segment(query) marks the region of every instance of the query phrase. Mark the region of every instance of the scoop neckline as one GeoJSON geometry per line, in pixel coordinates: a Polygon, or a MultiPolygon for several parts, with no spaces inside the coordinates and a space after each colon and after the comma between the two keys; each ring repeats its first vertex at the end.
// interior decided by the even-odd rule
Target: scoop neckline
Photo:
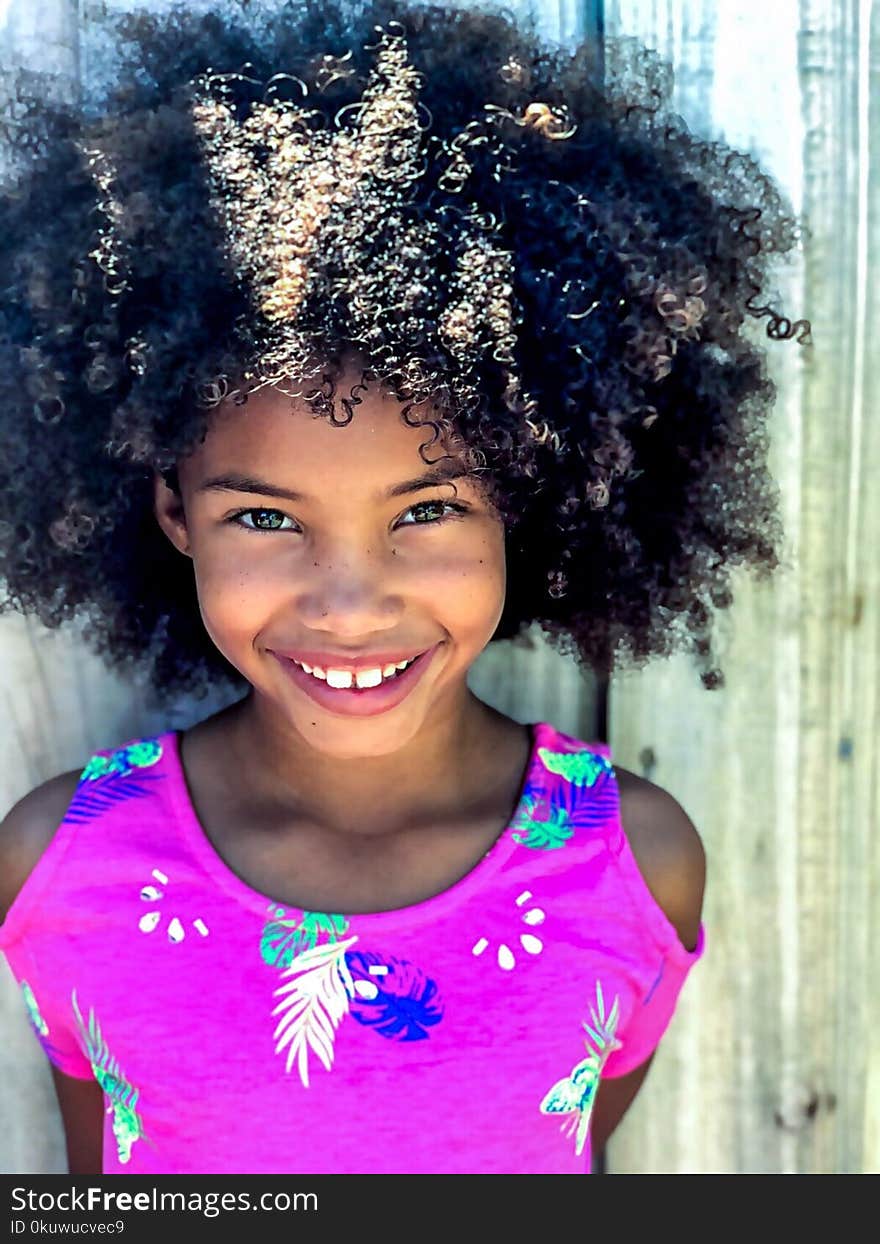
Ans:
{"type": "MultiPolygon", "coordinates": [[[[544,773],[538,750],[548,745],[549,724],[543,722],[524,723],[531,734],[531,747],[521,780],[516,806],[510,819],[490,847],[466,874],[446,889],[416,904],[376,912],[346,913],[318,913],[342,915],[350,925],[377,927],[388,929],[422,923],[440,916],[463,902],[495,875],[519,846],[513,834],[521,815],[527,811],[527,801],[543,783],[544,773]]],[[[200,866],[223,891],[242,906],[265,917],[270,912],[275,915],[302,916],[305,909],[281,901],[250,886],[224,860],[207,835],[195,810],[182,760],[180,728],[167,731],[172,778],[169,791],[175,817],[190,850],[200,866]]]]}

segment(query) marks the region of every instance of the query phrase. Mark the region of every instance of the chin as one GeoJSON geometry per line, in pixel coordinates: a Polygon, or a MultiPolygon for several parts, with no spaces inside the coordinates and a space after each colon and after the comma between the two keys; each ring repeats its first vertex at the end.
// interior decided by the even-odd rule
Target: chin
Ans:
{"type": "Polygon", "coordinates": [[[295,723],[295,727],[310,747],[326,756],[341,760],[360,760],[389,755],[406,747],[418,734],[424,723],[411,718],[405,721],[379,717],[350,719],[336,718],[326,713],[306,715],[295,723]]]}

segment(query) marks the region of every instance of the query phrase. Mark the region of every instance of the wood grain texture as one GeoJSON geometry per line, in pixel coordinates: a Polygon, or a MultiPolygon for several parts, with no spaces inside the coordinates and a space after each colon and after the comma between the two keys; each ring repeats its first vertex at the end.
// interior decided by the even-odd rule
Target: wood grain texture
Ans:
{"type": "MultiPolygon", "coordinates": [[[[4,960],[0,959],[0,1119],[0,1171],[17,1173],[66,1171],[62,1129],[48,1066],[26,1020],[18,990],[4,960]]],[[[40,781],[67,767],[63,759],[64,743],[56,750],[55,730],[68,719],[61,696],[56,703],[46,671],[34,648],[35,631],[24,620],[7,616],[0,620],[0,666],[2,670],[3,726],[0,738],[0,791],[3,816],[14,801],[40,781]]],[[[21,67],[47,69],[54,73],[59,95],[64,96],[74,90],[79,74],[76,5],[52,0],[11,0],[0,11],[0,69],[7,73],[21,67]]]]}
{"type": "Polygon", "coordinates": [[[679,108],[695,131],[720,135],[766,162],[810,227],[802,252],[776,282],[784,310],[812,319],[813,348],[763,342],[779,393],[772,425],[772,469],[779,482],[788,542],[786,564],[770,586],[738,580],[735,607],[720,621],[726,689],[707,693],[684,658],[612,680],[609,729],[617,760],[648,775],[678,797],[703,834],[708,853],[707,958],[696,969],[641,1097],[609,1145],[608,1172],[877,1172],[880,1032],[878,785],[880,614],[880,496],[880,433],[869,369],[878,331],[880,36],[876,6],[832,0],[780,4],[620,3],[606,5],[607,29],[638,36],[674,60],[679,108]]]}

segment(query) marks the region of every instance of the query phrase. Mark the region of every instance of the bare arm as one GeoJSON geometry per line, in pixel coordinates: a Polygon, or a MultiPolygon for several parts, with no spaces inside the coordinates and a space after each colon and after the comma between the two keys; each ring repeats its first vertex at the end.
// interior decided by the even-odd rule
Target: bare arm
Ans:
{"type": "Polygon", "coordinates": [[[52,1065],[51,1070],[64,1128],[69,1174],[102,1174],[104,1108],[103,1093],[97,1080],[83,1080],[68,1076],[52,1065]]]}
{"type": "MultiPolygon", "coordinates": [[[[696,946],[702,912],[706,870],[705,854],[699,834],[682,808],[669,793],[635,774],[616,767],[620,793],[621,818],[636,861],[650,891],[675,928],[683,946],[690,951],[696,946]]],[[[640,1090],[653,1059],[653,1055],[626,1075],[602,1081],[596,1095],[591,1124],[592,1147],[596,1154],[602,1150],[640,1090]]]]}
{"type": "MultiPolygon", "coordinates": [[[[52,779],[33,790],[12,808],[0,826],[0,921],[4,920],[14,900],[51,840],[73,797],[80,771],[74,770],[52,779]]],[[[97,1081],[72,1078],[51,1065],[51,1070],[64,1128],[69,1170],[71,1174],[100,1174],[102,1170],[103,1093],[97,1081]]]]}

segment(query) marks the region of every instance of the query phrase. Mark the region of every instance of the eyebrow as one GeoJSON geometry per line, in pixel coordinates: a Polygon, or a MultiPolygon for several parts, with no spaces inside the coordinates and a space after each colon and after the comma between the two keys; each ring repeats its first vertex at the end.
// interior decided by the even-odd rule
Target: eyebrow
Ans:
{"type": "MultiPolygon", "coordinates": [[[[196,492],[215,491],[235,491],[275,497],[295,502],[306,502],[313,499],[307,494],[284,488],[259,478],[233,472],[229,472],[210,477],[198,486],[196,492]]],[[[450,460],[445,460],[424,474],[394,485],[387,490],[384,497],[390,499],[465,477],[466,473],[461,464],[450,460]]]]}

